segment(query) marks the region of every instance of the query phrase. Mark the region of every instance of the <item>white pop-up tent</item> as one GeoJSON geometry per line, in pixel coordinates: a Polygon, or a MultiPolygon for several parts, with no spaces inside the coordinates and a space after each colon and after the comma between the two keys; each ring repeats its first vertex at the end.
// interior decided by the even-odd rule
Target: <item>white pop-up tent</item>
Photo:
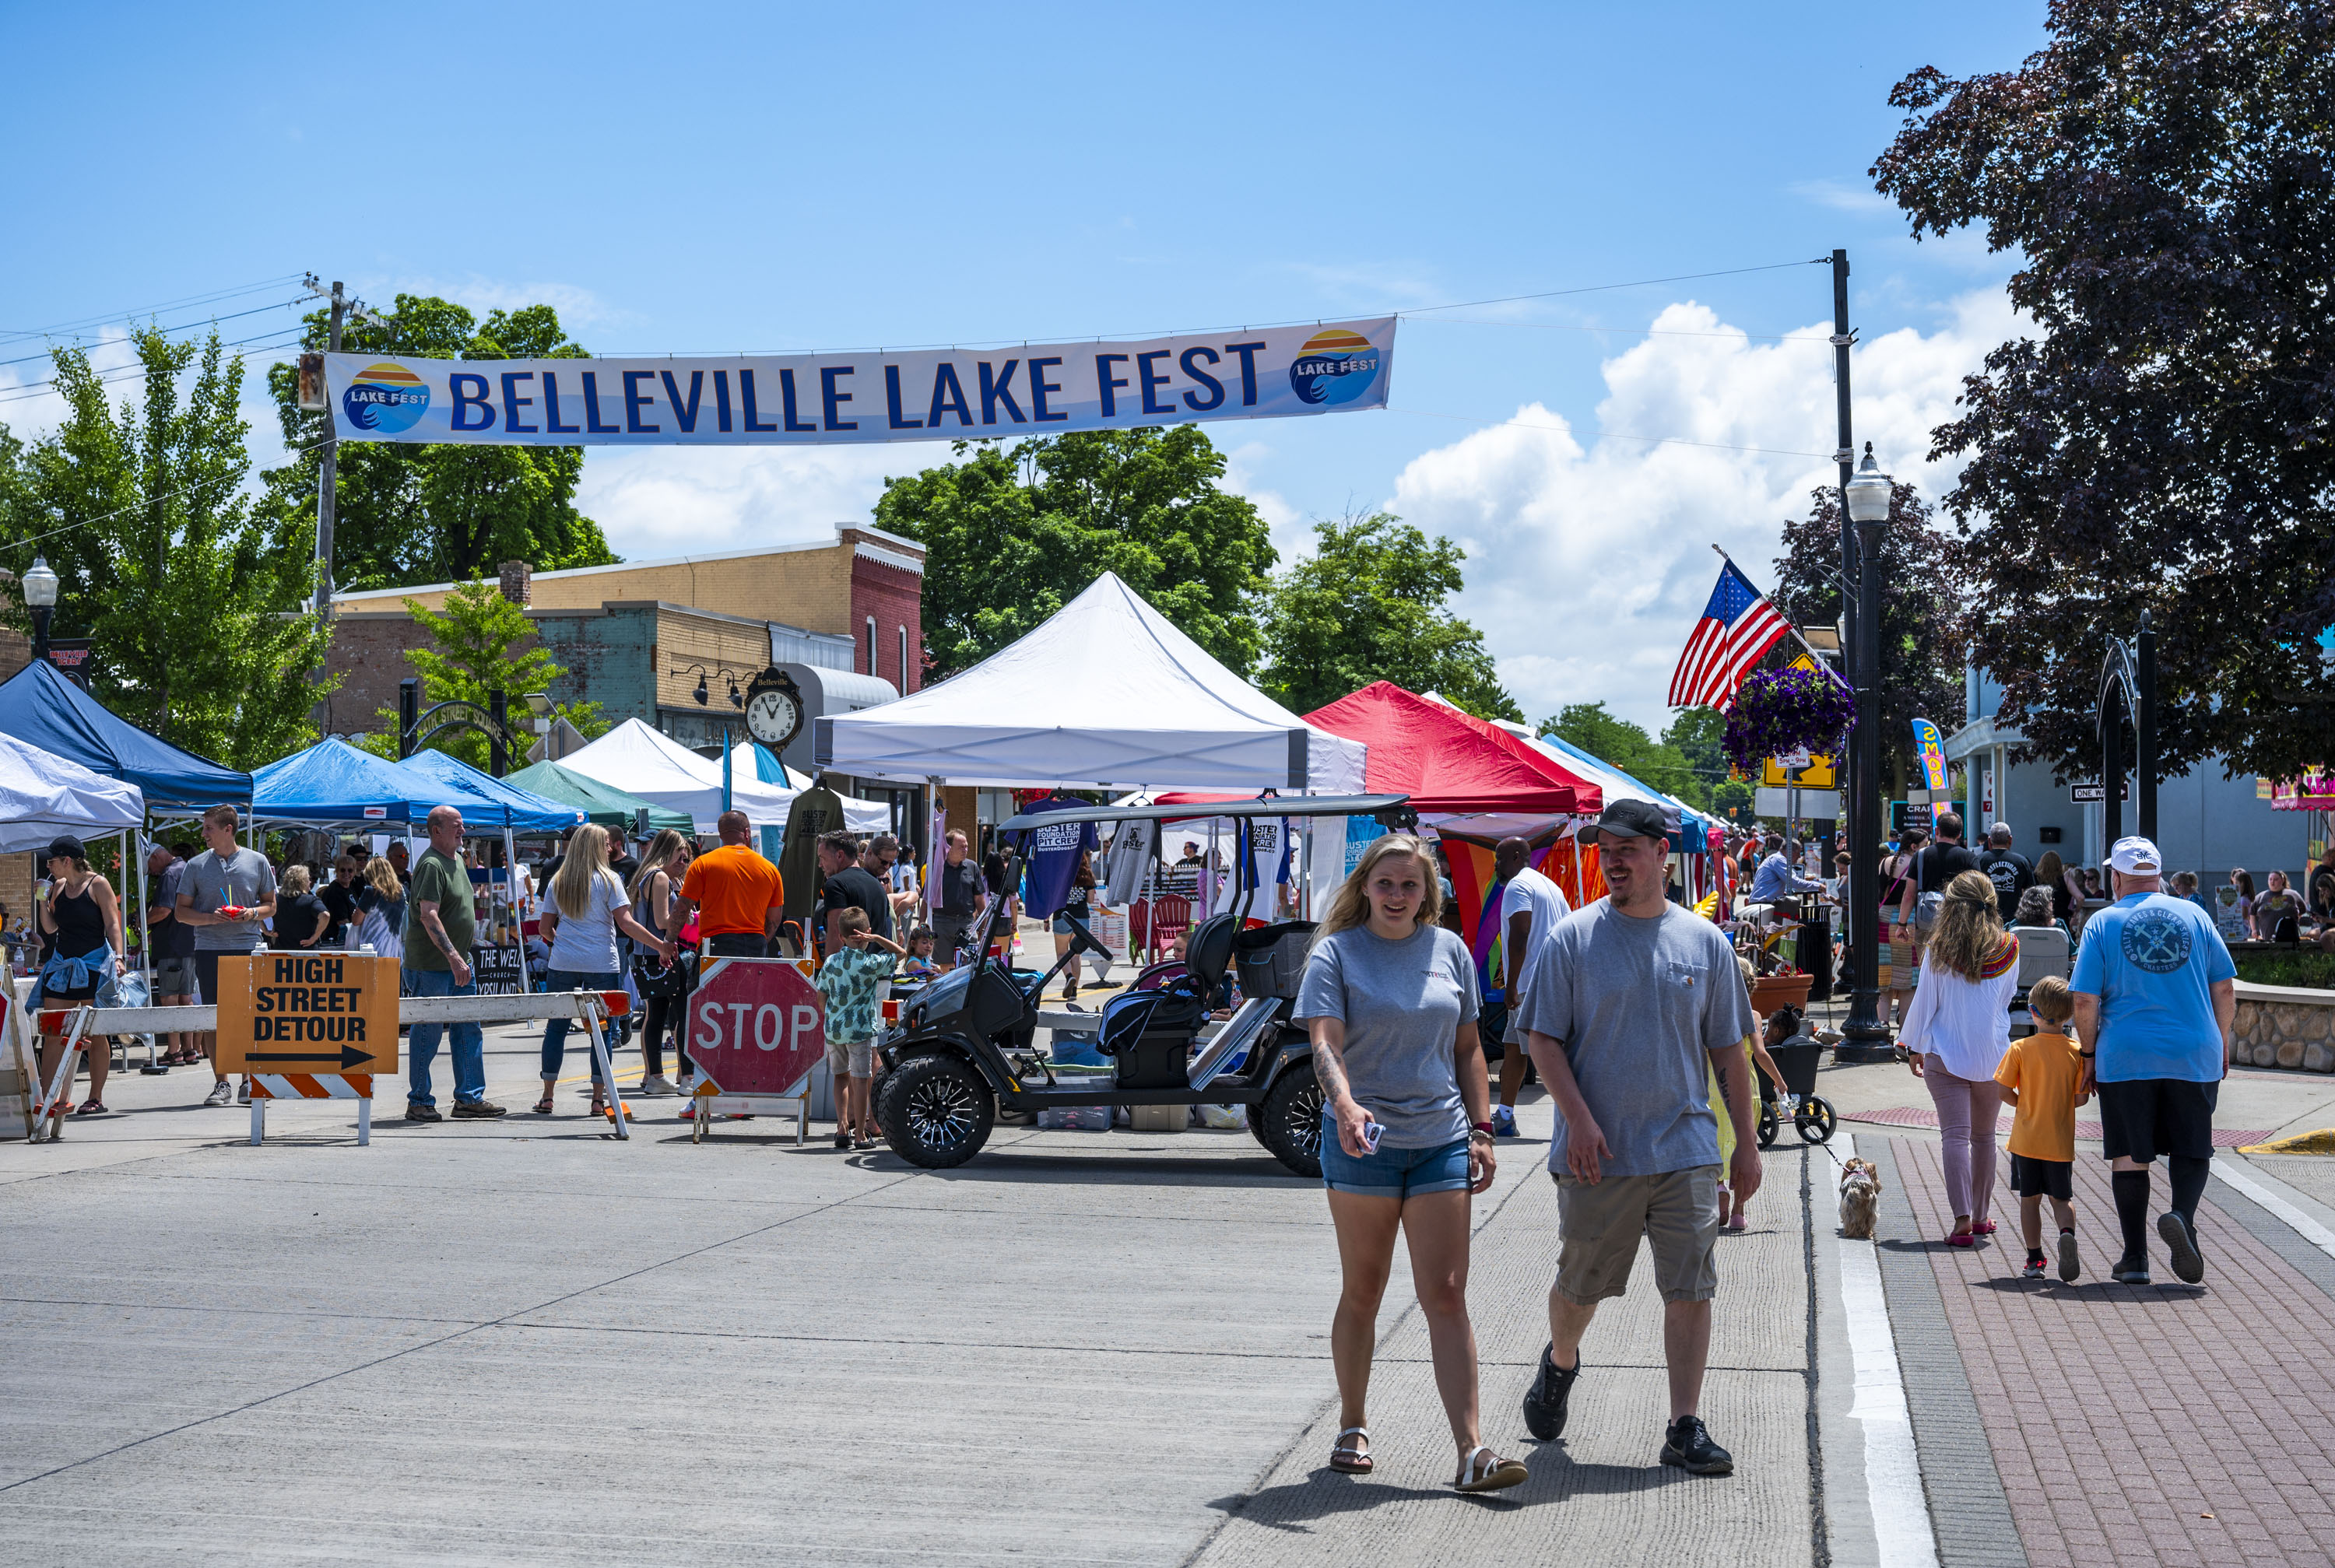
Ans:
{"type": "Polygon", "coordinates": [[[140,828],[146,804],[136,784],[104,777],[75,762],[5,733],[0,733],[0,854],[43,849],[62,834],[88,838],[140,828]]]}
{"type": "MultiPolygon", "coordinates": [[[[700,834],[712,835],[722,808],[722,763],[691,750],[635,718],[627,720],[599,739],[559,760],[562,767],[660,806],[690,814],[700,834]]],[[[744,812],[754,828],[783,828],[796,792],[759,779],[752,767],[732,766],[731,786],[732,808],[744,812]]]]}
{"type": "Polygon", "coordinates": [[[882,706],[816,720],[815,753],[819,767],[857,777],[1005,788],[1049,784],[1084,789],[1220,789],[1358,793],[1363,789],[1363,745],[1317,730],[1228,671],[1113,574],[1107,572],[1043,624],[970,670],[882,706]]]}

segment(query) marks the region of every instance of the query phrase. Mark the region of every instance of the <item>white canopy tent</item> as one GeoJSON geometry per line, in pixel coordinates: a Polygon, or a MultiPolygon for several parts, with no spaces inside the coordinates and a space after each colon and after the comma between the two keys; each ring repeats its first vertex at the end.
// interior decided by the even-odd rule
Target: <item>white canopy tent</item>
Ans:
{"type": "MultiPolygon", "coordinates": [[[[713,835],[722,807],[722,765],[720,760],[702,757],[636,719],[629,719],[601,738],[559,759],[562,766],[660,806],[691,814],[700,835],[713,835]]],[[[783,828],[796,792],[759,779],[750,760],[741,765],[733,758],[731,785],[732,808],[745,813],[753,827],[783,828]]]]}
{"type": "Polygon", "coordinates": [[[1107,572],[1043,624],[970,670],[882,706],[816,720],[815,753],[819,767],[856,777],[1001,788],[1053,785],[1080,789],[1199,789],[1358,793],[1364,789],[1362,744],[1316,730],[1226,669],[1113,574],[1107,572]]]}
{"type": "Polygon", "coordinates": [[[0,854],[42,849],[62,834],[90,837],[136,830],[142,827],[146,804],[137,785],[104,777],[69,760],[5,734],[0,734],[0,854]]]}
{"type": "MultiPolygon", "coordinates": [[[[846,829],[857,833],[879,833],[892,831],[892,811],[888,804],[838,793],[844,814],[846,829]]],[[[761,761],[756,753],[756,743],[751,740],[739,741],[732,749],[732,757],[733,779],[741,774],[754,777],[761,761]]],[[[795,795],[812,787],[812,778],[780,763],[788,782],[782,787],[772,781],[764,781],[769,788],[785,788],[795,795]]]]}

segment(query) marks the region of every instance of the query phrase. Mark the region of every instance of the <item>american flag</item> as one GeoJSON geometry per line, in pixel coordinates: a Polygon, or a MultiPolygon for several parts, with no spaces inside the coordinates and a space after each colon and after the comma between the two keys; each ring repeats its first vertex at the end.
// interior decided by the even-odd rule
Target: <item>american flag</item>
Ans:
{"type": "Polygon", "coordinates": [[[1789,623],[1750,583],[1729,559],[1724,565],[1702,616],[1686,643],[1670,685],[1669,702],[1673,708],[1707,704],[1724,712],[1743,681],[1760,658],[1790,631],[1789,623]]]}

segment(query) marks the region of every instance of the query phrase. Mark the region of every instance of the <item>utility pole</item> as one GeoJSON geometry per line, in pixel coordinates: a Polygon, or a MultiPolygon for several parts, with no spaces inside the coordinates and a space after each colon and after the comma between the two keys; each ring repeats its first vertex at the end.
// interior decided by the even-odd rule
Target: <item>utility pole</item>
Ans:
{"type": "MultiPolygon", "coordinates": [[[[334,581],[332,562],[336,491],[336,421],[328,398],[324,411],[325,440],[322,447],[316,525],[315,605],[319,624],[328,627],[333,613],[334,581]]],[[[327,352],[336,353],[342,351],[344,325],[347,308],[343,282],[336,280],[332,284],[327,352]]]]}
{"type": "Polygon", "coordinates": [[[1836,390],[1843,595],[1845,615],[1844,659],[1856,702],[1856,721],[1850,731],[1841,808],[1851,860],[1844,919],[1850,1008],[1838,1056],[1845,1060],[1875,1059],[1887,1046],[1888,1031],[1878,988],[1879,960],[1875,914],[1879,902],[1877,846],[1879,842],[1878,620],[1877,557],[1880,529],[1861,528],[1852,515],[1849,487],[1855,471],[1851,394],[1851,349],[1854,341],[1848,302],[1849,261],[1846,248],[1835,248],[1830,257],[1835,323],[1836,390]]]}

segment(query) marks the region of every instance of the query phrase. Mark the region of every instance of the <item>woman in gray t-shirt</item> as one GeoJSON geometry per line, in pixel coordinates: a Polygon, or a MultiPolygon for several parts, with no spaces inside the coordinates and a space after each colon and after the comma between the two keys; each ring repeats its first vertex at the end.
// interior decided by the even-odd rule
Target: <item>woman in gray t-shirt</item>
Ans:
{"type": "Polygon", "coordinates": [[[1364,1474],[1372,1467],[1364,1407],[1380,1306],[1399,1230],[1408,1242],[1418,1296],[1428,1325],[1435,1375],[1460,1456],[1457,1488],[1480,1492],[1520,1484],[1526,1470],[1480,1442],[1477,1350],[1466,1304],[1471,1194],[1489,1188],[1494,1172],[1487,1070],[1477,1031],[1478,990],[1473,961],[1461,939],[1438,925],[1441,894],[1430,852],[1417,837],[1390,834],[1373,842],[1337,894],[1310,955],[1294,1014],[1309,1026],[1314,1070],[1326,1096],[1320,1159],[1342,1263],[1343,1288],[1331,1333],[1342,1417],[1330,1460],[1333,1469],[1364,1474]]]}

